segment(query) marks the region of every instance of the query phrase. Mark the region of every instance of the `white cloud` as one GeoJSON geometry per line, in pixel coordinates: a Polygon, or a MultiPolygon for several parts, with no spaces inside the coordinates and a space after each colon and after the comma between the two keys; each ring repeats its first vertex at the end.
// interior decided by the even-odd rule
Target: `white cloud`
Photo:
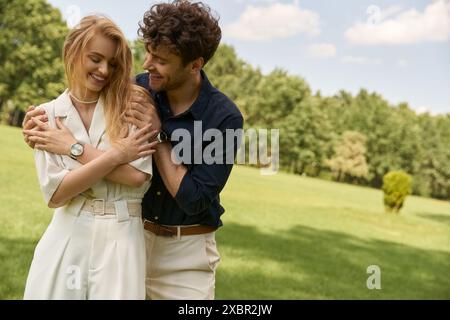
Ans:
{"type": "Polygon", "coordinates": [[[392,5],[394,6],[390,6],[383,10],[381,10],[381,14],[380,18],[383,20],[401,11],[402,9],[402,7],[398,5],[392,5]]]}
{"type": "Polygon", "coordinates": [[[442,42],[447,41],[450,35],[450,0],[439,0],[433,2],[426,7],[423,13],[418,11],[414,8],[398,13],[399,7],[390,7],[377,13],[376,11],[369,13],[369,17],[367,23],[358,22],[345,31],[345,36],[348,41],[352,43],[364,45],[393,44],[406,44],[417,43],[426,41],[435,42],[442,42]],[[393,15],[397,13],[394,17],[388,19],[386,18],[393,15]]]}
{"type": "Polygon", "coordinates": [[[328,43],[317,43],[311,45],[307,47],[308,54],[312,57],[324,59],[329,58],[335,57],[337,51],[336,47],[332,44],[328,43]]]}
{"type": "Polygon", "coordinates": [[[379,6],[374,5],[370,5],[366,10],[366,14],[368,15],[366,23],[374,25],[379,23],[383,20],[401,11],[402,7],[397,5],[386,7],[386,8],[382,10],[379,6]]]}
{"type": "Polygon", "coordinates": [[[379,59],[372,58],[360,56],[345,56],[341,58],[341,62],[347,64],[370,65],[369,64],[381,65],[382,61],[383,60],[379,59]]]}
{"type": "Polygon", "coordinates": [[[302,33],[311,36],[317,36],[320,32],[320,19],[318,14],[309,10],[300,8],[296,1],[292,4],[275,3],[267,5],[259,6],[248,5],[238,20],[224,27],[224,35],[239,40],[260,42],[267,41],[278,38],[288,38],[302,33]]]}

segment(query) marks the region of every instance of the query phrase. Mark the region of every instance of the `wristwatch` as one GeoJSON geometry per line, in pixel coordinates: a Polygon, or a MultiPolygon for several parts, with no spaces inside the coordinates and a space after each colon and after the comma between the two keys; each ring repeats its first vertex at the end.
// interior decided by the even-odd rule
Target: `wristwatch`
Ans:
{"type": "Polygon", "coordinates": [[[77,160],[77,157],[81,156],[84,152],[84,144],[80,142],[75,142],[77,143],[72,144],[70,148],[70,157],[75,160],[77,160]]]}
{"type": "Polygon", "coordinates": [[[157,135],[156,138],[159,143],[162,143],[168,141],[168,136],[164,131],[160,131],[157,135]]]}

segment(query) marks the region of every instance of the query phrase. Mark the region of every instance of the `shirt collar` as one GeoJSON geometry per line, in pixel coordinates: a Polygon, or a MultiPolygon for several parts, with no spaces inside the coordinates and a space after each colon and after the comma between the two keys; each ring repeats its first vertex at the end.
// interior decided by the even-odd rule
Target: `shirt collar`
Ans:
{"type": "Polygon", "coordinates": [[[205,72],[201,69],[201,75],[202,81],[200,90],[199,95],[192,105],[189,109],[195,119],[197,120],[201,119],[203,113],[209,101],[212,88],[212,86],[207,77],[205,72]]]}
{"type": "Polygon", "coordinates": [[[69,95],[69,90],[67,89],[57,98],[56,98],[55,102],[57,106],[55,109],[55,116],[58,117],[67,117],[68,114],[72,107],[72,102],[69,95]]]}
{"type": "Polygon", "coordinates": [[[81,142],[92,144],[95,147],[97,147],[103,134],[105,133],[106,127],[104,116],[104,99],[101,95],[95,108],[89,131],[87,132],[81,119],[70,98],[68,89],[66,89],[64,93],[59,96],[55,101],[55,117],[64,118],[63,122],[68,129],[74,134],[80,137],[81,142]]]}

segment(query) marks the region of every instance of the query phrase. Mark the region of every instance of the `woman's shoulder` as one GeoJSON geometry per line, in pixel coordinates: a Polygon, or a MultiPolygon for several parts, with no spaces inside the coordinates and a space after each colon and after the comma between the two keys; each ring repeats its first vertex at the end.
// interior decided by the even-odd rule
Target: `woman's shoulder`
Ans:
{"type": "Polygon", "coordinates": [[[36,107],[42,109],[46,112],[49,117],[51,116],[54,117],[55,115],[55,111],[59,103],[58,102],[65,99],[67,94],[65,90],[61,95],[54,99],[43,103],[36,107]]]}
{"type": "Polygon", "coordinates": [[[42,109],[49,115],[54,114],[54,108],[55,110],[54,103],[55,99],[50,101],[49,101],[41,104],[36,107],[38,109],[42,109]]]}

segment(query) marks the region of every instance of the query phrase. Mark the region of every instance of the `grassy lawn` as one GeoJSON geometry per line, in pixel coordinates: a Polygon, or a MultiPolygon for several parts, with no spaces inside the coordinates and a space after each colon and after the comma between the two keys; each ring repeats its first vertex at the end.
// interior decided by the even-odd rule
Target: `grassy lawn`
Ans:
{"type": "MultiPolygon", "coordinates": [[[[224,226],[216,235],[222,258],[217,275],[216,298],[223,299],[450,299],[450,203],[418,197],[409,197],[400,215],[387,214],[383,212],[381,191],[281,173],[273,176],[262,176],[257,169],[235,166],[230,180],[221,196],[226,212],[223,217],[224,226]],[[370,290],[366,288],[367,268],[371,265],[378,265],[381,270],[381,290],[370,290]]],[[[21,299],[28,270],[35,245],[51,219],[52,211],[45,206],[37,182],[32,152],[23,142],[20,130],[0,125],[0,299],[21,299]]]]}

